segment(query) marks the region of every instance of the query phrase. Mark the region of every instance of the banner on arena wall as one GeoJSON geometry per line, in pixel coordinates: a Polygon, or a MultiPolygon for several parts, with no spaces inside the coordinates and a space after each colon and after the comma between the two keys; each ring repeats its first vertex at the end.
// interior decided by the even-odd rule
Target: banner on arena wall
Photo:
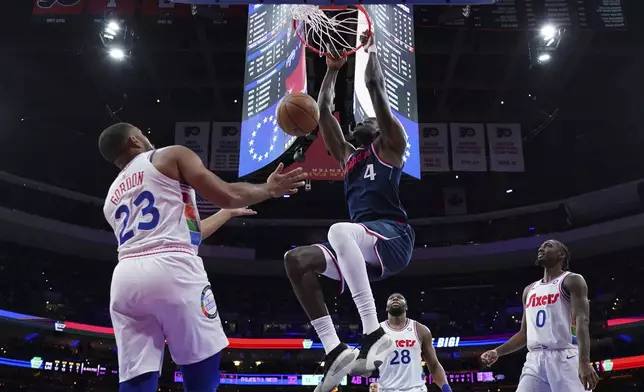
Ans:
{"type": "Polygon", "coordinates": [[[487,171],[487,164],[485,150],[485,145],[484,124],[476,123],[449,123],[450,129],[452,153],[452,169],[455,171],[487,171]]]}
{"type": "Polygon", "coordinates": [[[237,171],[239,164],[240,138],[240,133],[241,123],[237,122],[213,122],[211,136],[211,152],[209,168],[214,171],[237,171]]]}
{"type": "Polygon", "coordinates": [[[521,124],[507,124],[491,123],[487,125],[487,133],[490,155],[490,170],[500,172],[525,172],[522,144],[521,124]]]}
{"type": "Polygon", "coordinates": [[[208,167],[209,159],[210,136],[211,122],[177,122],[175,125],[175,144],[186,146],[196,153],[201,159],[204,165],[208,167]]]}
{"type": "Polygon", "coordinates": [[[443,188],[443,195],[445,214],[448,215],[458,215],[467,214],[467,209],[466,194],[463,188],[453,187],[443,188]]]}
{"type": "MultiPolygon", "coordinates": [[[[211,122],[177,122],[175,125],[175,144],[184,146],[189,148],[199,156],[205,166],[209,168],[210,137],[211,138],[211,122]]],[[[197,193],[196,198],[197,208],[201,218],[211,215],[219,209],[216,206],[206,200],[197,193]]]]}
{"type": "Polygon", "coordinates": [[[144,17],[154,20],[156,24],[172,24],[177,19],[188,18],[191,14],[191,6],[187,4],[176,4],[170,0],[142,0],[142,5],[141,10],[144,17]]]}
{"type": "Polygon", "coordinates": [[[73,18],[80,16],[83,12],[85,5],[85,0],[34,0],[34,4],[32,12],[36,19],[45,23],[67,23],[70,17],[73,18]]]}
{"type": "Polygon", "coordinates": [[[449,163],[448,140],[448,128],[447,124],[433,123],[419,123],[420,133],[420,159],[422,172],[442,172],[450,170],[449,163]]]}
{"type": "Polygon", "coordinates": [[[87,14],[91,16],[94,22],[99,23],[103,23],[107,20],[128,18],[133,17],[140,0],[85,0],[87,4],[85,9],[87,14]]]}
{"type": "Polygon", "coordinates": [[[326,180],[330,181],[343,179],[343,173],[339,163],[335,159],[327,150],[320,132],[317,137],[305,152],[305,160],[302,162],[296,162],[289,166],[289,170],[301,167],[307,172],[310,180],[326,180]]]}

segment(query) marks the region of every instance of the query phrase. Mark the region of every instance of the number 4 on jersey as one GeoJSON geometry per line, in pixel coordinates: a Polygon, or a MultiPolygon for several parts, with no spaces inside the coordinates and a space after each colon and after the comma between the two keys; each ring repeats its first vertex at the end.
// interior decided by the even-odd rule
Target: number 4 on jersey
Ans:
{"type": "Polygon", "coordinates": [[[372,181],[375,179],[376,175],[374,168],[374,164],[368,164],[365,171],[364,176],[363,178],[367,179],[367,178],[371,180],[372,181]]]}

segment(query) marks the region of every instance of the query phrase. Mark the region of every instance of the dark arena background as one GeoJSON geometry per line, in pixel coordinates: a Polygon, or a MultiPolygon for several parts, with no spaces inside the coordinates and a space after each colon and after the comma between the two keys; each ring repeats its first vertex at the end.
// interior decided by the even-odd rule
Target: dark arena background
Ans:
{"type": "MultiPolygon", "coordinates": [[[[196,152],[210,169],[227,181],[263,182],[279,162],[306,169],[313,178],[299,194],[254,205],[258,216],[233,219],[199,248],[230,343],[223,356],[221,391],[312,391],[321,378],[324,352],[285,275],[283,253],[296,246],[325,241],[329,225],[347,219],[341,172],[316,134],[292,139],[275,126],[275,106],[286,93],[304,90],[316,98],[325,72],[324,59],[306,48],[292,32],[292,5],[216,1],[181,4],[165,0],[3,0],[0,75],[0,391],[115,391],[118,387],[116,348],[108,310],[111,275],[117,260],[115,237],[101,212],[105,195],[118,170],[103,160],[96,145],[101,130],[122,120],[139,126],[157,147],[183,143],[196,152]]],[[[381,64],[387,72],[390,105],[407,130],[406,164],[400,194],[417,236],[413,261],[402,274],[372,285],[382,321],[387,296],[396,290],[407,297],[410,316],[431,328],[437,353],[454,391],[515,391],[526,350],[504,357],[491,368],[482,367],[478,357],[511,337],[520,328],[522,288],[541,277],[542,271],[533,265],[539,245],[550,237],[566,242],[572,254],[571,269],[587,278],[591,306],[591,359],[601,379],[596,391],[644,391],[644,158],[644,78],[644,3],[639,0],[542,0],[422,1],[395,4],[365,4],[374,26],[381,64]]],[[[337,80],[335,114],[348,138],[358,116],[368,111],[368,98],[360,87],[366,53],[352,54],[337,80]]],[[[325,296],[341,339],[354,345],[360,339],[361,323],[349,293],[339,295],[335,282],[324,280],[325,296]]],[[[180,391],[182,376],[166,351],[159,391],[180,391]]],[[[339,391],[367,391],[370,379],[347,377],[339,391]]],[[[218,208],[199,198],[202,219],[218,208]]],[[[438,390],[428,376],[428,391],[438,390]]]]}

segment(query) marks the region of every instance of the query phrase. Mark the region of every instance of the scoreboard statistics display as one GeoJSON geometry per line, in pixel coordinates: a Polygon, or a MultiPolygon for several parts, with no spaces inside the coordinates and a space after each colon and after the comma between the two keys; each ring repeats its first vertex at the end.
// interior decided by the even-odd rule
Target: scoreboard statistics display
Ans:
{"type": "MultiPolygon", "coordinates": [[[[420,178],[419,130],[417,110],[416,67],[414,48],[414,23],[413,7],[402,4],[397,5],[369,5],[365,7],[372,21],[378,60],[386,80],[386,90],[391,110],[404,127],[408,140],[404,158],[403,172],[416,178],[420,178]]],[[[356,52],[353,112],[356,123],[367,117],[375,117],[374,109],[365,83],[364,76],[369,54],[361,50],[356,52]]],[[[358,33],[367,30],[367,22],[365,17],[361,12],[358,19],[358,33]]]]}
{"type": "Polygon", "coordinates": [[[560,28],[572,28],[598,30],[625,30],[627,26],[624,6],[625,0],[499,0],[493,5],[471,6],[471,15],[468,19],[463,18],[452,21],[447,24],[453,26],[471,26],[475,28],[495,30],[512,29],[538,29],[546,23],[551,23],[560,28]]]}
{"type": "MultiPolygon", "coordinates": [[[[227,385],[245,385],[268,386],[316,386],[321,382],[323,375],[321,374],[316,375],[298,374],[242,374],[222,373],[220,377],[220,383],[227,385]]],[[[177,383],[183,383],[183,377],[181,372],[174,372],[174,381],[177,383]]],[[[347,377],[343,377],[340,385],[347,385],[347,377]]]]}
{"type": "Polygon", "coordinates": [[[279,157],[297,139],[286,134],[278,127],[275,114],[277,105],[284,94],[296,91],[306,91],[306,75],[304,46],[294,33],[292,26],[292,18],[287,5],[267,4],[249,5],[243,105],[239,159],[239,177],[247,175],[264,167],[279,157]]]}

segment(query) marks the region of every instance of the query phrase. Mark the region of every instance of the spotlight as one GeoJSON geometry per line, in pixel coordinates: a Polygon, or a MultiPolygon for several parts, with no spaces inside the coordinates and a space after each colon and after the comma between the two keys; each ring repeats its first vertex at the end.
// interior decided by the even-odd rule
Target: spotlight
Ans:
{"type": "Polygon", "coordinates": [[[120,29],[120,28],[119,24],[115,21],[111,21],[109,22],[108,22],[104,29],[103,34],[103,38],[110,40],[114,40],[116,37],[117,33],[120,29]]]}
{"type": "Polygon", "coordinates": [[[120,48],[113,48],[109,50],[109,54],[113,59],[121,61],[122,60],[125,58],[125,52],[120,48]]]}
{"type": "Polygon", "coordinates": [[[551,60],[551,55],[546,53],[538,55],[538,59],[539,63],[543,63],[547,62],[551,60]]]}
{"type": "Polygon", "coordinates": [[[505,191],[506,193],[507,194],[513,193],[513,190],[512,189],[508,189],[505,191]]]}
{"type": "Polygon", "coordinates": [[[557,34],[557,30],[555,26],[551,24],[546,24],[542,28],[541,27],[540,34],[544,41],[549,41],[554,40],[557,34]]]}
{"type": "Polygon", "coordinates": [[[111,30],[115,32],[119,31],[120,29],[120,28],[119,24],[115,21],[111,21],[107,23],[106,31],[111,30]]]}

